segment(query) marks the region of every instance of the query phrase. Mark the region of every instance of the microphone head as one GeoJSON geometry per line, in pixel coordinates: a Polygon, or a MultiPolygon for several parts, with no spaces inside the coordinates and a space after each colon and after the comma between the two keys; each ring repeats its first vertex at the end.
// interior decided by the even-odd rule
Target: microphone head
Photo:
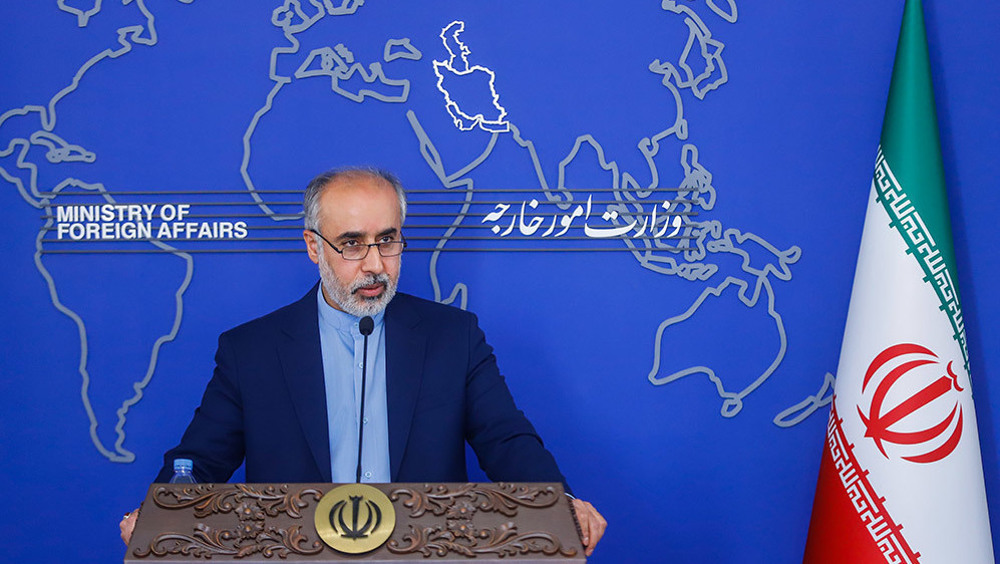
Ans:
{"type": "Polygon", "coordinates": [[[374,323],[373,318],[369,316],[365,316],[359,320],[359,330],[362,335],[367,336],[371,335],[374,329],[374,323]]]}

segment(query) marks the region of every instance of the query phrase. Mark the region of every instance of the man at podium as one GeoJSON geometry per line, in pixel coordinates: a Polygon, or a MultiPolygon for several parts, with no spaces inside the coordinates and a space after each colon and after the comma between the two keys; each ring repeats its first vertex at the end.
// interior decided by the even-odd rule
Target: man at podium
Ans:
{"type": "MultiPolygon", "coordinates": [[[[165,454],[165,464],[155,481],[166,482],[172,474],[174,458],[191,458],[198,482],[225,482],[244,461],[247,482],[466,482],[465,441],[469,442],[490,480],[514,482],[566,482],[555,461],[513,400],[474,314],[396,291],[406,241],[401,230],[406,211],[405,191],[393,174],[369,168],[348,168],[322,173],[309,183],[304,198],[305,226],[303,234],[309,258],[319,266],[320,282],[298,301],[220,335],[214,374],[179,445],[165,454]]],[[[603,534],[606,522],[590,503],[573,498],[588,556],[603,534]]],[[[121,520],[122,537],[128,542],[138,513],[134,511],[121,520]]]]}

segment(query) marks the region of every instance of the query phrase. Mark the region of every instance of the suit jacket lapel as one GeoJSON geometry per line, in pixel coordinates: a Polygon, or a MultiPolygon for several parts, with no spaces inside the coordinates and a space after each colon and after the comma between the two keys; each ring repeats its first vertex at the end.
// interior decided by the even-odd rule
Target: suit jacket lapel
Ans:
{"type": "Polygon", "coordinates": [[[389,305],[385,315],[386,347],[386,373],[387,401],[391,479],[396,481],[407,443],[416,402],[420,389],[426,344],[426,336],[416,330],[420,322],[420,318],[409,303],[409,297],[404,294],[398,294],[389,305]]]}
{"type": "Polygon", "coordinates": [[[286,321],[283,325],[278,350],[284,378],[304,435],[320,474],[326,483],[332,480],[329,444],[329,429],[323,368],[318,322],[317,285],[291,307],[286,321]]]}

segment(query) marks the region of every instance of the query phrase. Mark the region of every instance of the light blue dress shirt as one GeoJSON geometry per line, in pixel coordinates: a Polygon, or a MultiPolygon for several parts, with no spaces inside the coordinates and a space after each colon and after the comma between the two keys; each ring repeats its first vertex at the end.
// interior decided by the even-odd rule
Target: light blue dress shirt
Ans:
{"type": "Polygon", "coordinates": [[[325,301],[321,287],[318,292],[319,325],[325,384],[330,444],[332,483],[353,483],[356,479],[358,448],[358,423],[363,420],[364,428],[362,456],[362,482],[386,483],[391,481],[389,460],[385,357],[384,312],[374,316],[374,330],[368,339],[368,358],[365,409],[363,418],[360,409],[362,367],[364,352],[364,339],[358,328],[359,318],[332,307],[325,301]]]}

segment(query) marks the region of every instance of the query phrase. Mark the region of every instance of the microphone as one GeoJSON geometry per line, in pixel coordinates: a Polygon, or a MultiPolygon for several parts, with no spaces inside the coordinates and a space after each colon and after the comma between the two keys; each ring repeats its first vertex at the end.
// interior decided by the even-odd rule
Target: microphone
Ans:
{"type": "Polygon", "coordinates": [[[364,318],[360,319],[359,324],[359,330],[362,335],[366,337],[370,335],[374,329],[374,322],[373,318],[369,316],[365,316],[364,318]]]}
{"type": "Polygon", "coordinates": [[[362,378],[360,409],[360,416],[358,438],[358,452],[356,472],[356,483],[361,483],[362,465],[363,436],[365,413],[366,379],[368,338],[372,333],[374,329],[374,320],[369,316],[365,316],[359,322],[359,331],[364,336],[363,351],[362,378]]]}

